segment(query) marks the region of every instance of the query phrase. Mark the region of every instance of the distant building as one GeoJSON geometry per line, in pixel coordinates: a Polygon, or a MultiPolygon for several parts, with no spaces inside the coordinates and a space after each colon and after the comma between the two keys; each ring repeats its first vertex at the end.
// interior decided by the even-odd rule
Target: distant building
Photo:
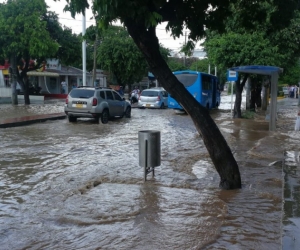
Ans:
{"type": "MultiPolygon", "coordinates": [[[[41,94],[46,95],[44,96],[59,95],[62,93],[61,83],[62,81],[66,82],[66,86],[67,94],[72,88],[84,85],[83,84],[83,70],[74,67],[61,65],[58,59],[47,59],[47,63],[46,61],[41,68],[34,70],[28,72],[27,74],[31,83],[36,86],[39,86],[41,89],[41,94]]],[[[0,67],[1,72],[0,75],[0,88],[5,88],[0,93],[5,93],[10,96],[11,94],[9,79],[9,71],[8,73],[9,64],[0,67]]],[[[107,87],[106,75],[104,75],[102,70],[96,70],[96,85],[102,87],[107,87]]],[[[86,72],[86,86],[94,86],[93,79],[93,72],[86,72]]]]}
{"type": "Polygon", "coordinates": [[[204,50],[199,49],[195,49],[193,53],[192,57],[196,57],[200,59],[208,58],[206,56],[206,52],[202,51],[204,50]]]}
{"type": "MultiPolygon", "coordinates": [[[[193,53],[190,57],[194,57],[197,58],[202,59],[206,58],[206,52],[205,52],[201,49],[195,49],[193,53]]],[[[176,51],[171,51],[171,57],[176,57],[181,58],[185,57],[184,53],[176,51]]]]}

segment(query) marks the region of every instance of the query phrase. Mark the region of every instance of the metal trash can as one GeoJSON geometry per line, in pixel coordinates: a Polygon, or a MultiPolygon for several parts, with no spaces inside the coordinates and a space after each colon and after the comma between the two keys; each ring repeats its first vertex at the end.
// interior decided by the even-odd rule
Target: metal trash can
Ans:
{"type": "Polygon", "coordinates": [[[146,179],[146,175],[150,172],[152,171],[154,177],[154,167],[156,167],[160,166],[161,162],[161,142],[160,131],[152,130],[145,130],[143,131],[139,131],[138,135],[139,145],[139,165],[145,169],[145,181],[146,179]]]}

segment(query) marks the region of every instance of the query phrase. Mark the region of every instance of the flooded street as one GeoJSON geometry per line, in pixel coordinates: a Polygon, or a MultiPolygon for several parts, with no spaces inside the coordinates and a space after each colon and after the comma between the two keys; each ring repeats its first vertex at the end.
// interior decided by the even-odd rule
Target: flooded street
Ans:
{"type": "MultiPolygon", "coordinates": [[[[115,119],[106,124],[97,124],[87,119],[80,120],[76,123],[69,123],[67,119],[34,124],[29,126],[0,129],[0,181],[1,189],[0,212],[0,249],[178,249],[281,249],[282,233],[282,207],[283,183],[282,162],[284,151],[292,152],[299,150],[300,133],[293,131],[296,113],[279,109],[278,132],[268,132],[268,123],[259,115],[253,119],[231,119],[230,106],[224,102],[219,110],[212,110],[211,114],[227,141],[239,165],[242,181],[242,189],[230,191],[219,190],[219,178],[201,138],[188,115],[176,115],[173,110],[132,109],[132,119],[115,119]],[[140,130],[159,130],[161,134],[161,165],[155,169],[155,177],[147,176],[148,182],[143,182],[143,169],[139,165],[139,155],[138,134],[140,130]]],[[[0,113],[8,116],[16,111],[38,113],[47,111],[52,113],[63,112],[63,103],[57,103],[15,107],[0,104],[0,113]]]]}

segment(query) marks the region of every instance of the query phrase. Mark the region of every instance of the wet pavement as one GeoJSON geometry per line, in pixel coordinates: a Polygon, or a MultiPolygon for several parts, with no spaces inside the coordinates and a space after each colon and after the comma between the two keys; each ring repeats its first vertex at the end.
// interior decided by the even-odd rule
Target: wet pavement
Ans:
{"type": "MultiPolygon", "coordinates": [[[[85,119],[73,124],[68,123],[67,119],[39,123],[23,127],[0,129],[1,146],[0,171],[1,200],[0,205],[0,238],[2,249],[299,249],[299,146],[300,134],[294,131],[298,100],[287,99],[278,102],[278,128],[276,132],[269,132],[264,114],[258,112],[254,119],[231,119],[229,104],[224,101],[219,110],[210,111],[212,115],[232,150],[240,168],[243,186],[241,190],[223,191],[218,188],[219,177],[213,167],[202,141],[188,116],[174,114],[173,110],[133,110],[131,119],[117,119],[110,121],[108,125],[97,124],[85,119]],[[137,132],[146,129],[153,129],[161,131],[162,143],[162,163],[156,170],[156,176],[143,183],[143,172],[138,165],[138,155],[137,132]]],[[[63,112],[63,101],[49,103],[14,107],[7,105],[0,105],[0,120],[22,116],[47,113],[54,114],[63,112]]]]}

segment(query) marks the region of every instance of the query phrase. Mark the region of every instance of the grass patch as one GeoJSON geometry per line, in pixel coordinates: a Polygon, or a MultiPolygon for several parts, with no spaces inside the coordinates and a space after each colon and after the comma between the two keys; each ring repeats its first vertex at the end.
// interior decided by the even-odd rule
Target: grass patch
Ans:
{"type": "Polygon", "coordinates": [[[253,119],[255,116],[256,112],[247,110],[246,110],[242,112],[242,118],[249,119],[253,119]]]}

